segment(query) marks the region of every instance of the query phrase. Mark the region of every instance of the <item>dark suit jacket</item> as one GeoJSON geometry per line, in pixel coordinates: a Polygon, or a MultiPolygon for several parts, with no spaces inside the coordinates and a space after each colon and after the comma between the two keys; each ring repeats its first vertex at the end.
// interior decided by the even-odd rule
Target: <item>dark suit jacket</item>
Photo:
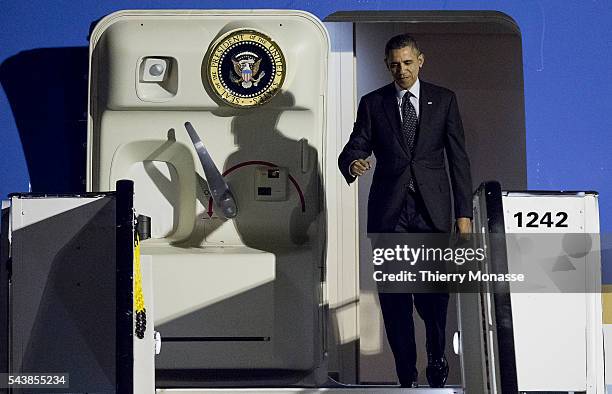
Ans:
{"type": "Polygon", "coordinates": [[[464,133],[455,94],[449,90],[420,80],[419,123],[413,155],[409,150],[401,133],[401,122],[394,83],[392,83],[363,96],[360,102],[353,131],[338,160],[340,170],[349,184],[357,179],[348,173],[351,162],[357,159],[366,159],[373,151],[377,160],[368,202],[368,233],[393,232],[403,205],[408,181],[412,172],[433,223],[439,231],[450,232],[452,224],[451,217],[451,197],[444,157],[444,151],[447,156],[454,200],[455,217],[472,217],[472,185],[469,160],[465,150],[464,133]]]}

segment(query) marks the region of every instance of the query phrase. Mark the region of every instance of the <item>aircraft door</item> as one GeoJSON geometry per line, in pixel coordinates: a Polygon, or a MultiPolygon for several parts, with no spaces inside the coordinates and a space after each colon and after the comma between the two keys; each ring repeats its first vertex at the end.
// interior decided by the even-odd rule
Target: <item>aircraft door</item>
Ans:
{"type": "Polygon", "coordinates": [[[117,178],[134,180],[136,211],[151,218],[151,239],[142,242],[142,255],[151,259],[156,328],[162,335],[162,351],[156,359],[156,377],[159,385],[252,385],[254,380],[276,385],[311,384],[325,380],[324,353],[324,277],[328,219],[325,207],[325,121],[326,71],[329,46],[326,30],[316,18],[305,12],[288,10],[174,11],[123,11],[105,17],[93,31],[91,41],[90,109],[88,157],[88,190],[109,190],[117,178]]]}

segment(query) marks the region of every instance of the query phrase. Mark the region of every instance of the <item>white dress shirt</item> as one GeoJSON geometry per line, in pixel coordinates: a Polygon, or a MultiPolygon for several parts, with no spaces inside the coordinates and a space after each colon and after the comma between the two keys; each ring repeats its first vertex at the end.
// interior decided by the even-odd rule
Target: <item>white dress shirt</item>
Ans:
{"type": "Polygon", "coordinates": [[[420,82],[418,78],[413,85],[407,90],[403,89],[396,83],[394,83],[396,90],[396,95],[398,103],[398,109],[400,113],[400,118],[403,122],[403,119],[401,107],[402,101],[404,94],[409,91],[412,95],[410,98],[411,103],[414,107],[416,111],[417,117],[418,118],[420,114],[419,113],[420,82]]]}

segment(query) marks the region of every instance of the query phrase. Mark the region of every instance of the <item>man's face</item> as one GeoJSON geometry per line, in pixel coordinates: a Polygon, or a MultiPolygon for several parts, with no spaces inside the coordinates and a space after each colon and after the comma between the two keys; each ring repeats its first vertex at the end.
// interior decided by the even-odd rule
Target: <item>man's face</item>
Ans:
{"type": "Polygon", "coordinates": [[[393,78],[402,89],[409,89],[417,80],[420,69],[424,62],[424,57],[422,53],[418,54],[416,50],[409,46],[403,47],[404,48],[390,50],[385,62],[393,78]]]}

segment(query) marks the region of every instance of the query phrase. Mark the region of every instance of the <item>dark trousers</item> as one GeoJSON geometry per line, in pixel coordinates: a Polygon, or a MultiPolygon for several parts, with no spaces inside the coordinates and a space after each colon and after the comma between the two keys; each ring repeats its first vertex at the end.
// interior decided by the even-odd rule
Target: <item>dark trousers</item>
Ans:
{"type": "MultiPolygon", "coordinates": [[[[448,293],[379,293],[379,298],[388,340],[395,359],[396,368],[400,383],[407,384],[415,380],[417,374],[416,363],[417,359],[413,317],[413,305],[425,323],[426,331],[426,346],[428,354],[437,359],[441,358],[445,349],[445,331],[447,310],[449,297],[448,293]]],[[[438,233],[428,216],[423,202],[419,195],[415,193],[407,193],[405,204],[395,229],[396,233],[438,233]]]]}

